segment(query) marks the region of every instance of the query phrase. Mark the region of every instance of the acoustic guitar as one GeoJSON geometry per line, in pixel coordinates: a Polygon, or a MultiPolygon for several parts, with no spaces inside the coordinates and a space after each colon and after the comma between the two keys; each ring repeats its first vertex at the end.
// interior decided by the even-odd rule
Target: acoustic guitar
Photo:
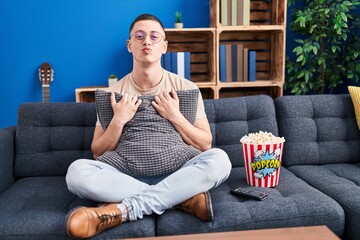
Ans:
{"type": "Polygon", "coordinates": [[[42,102],[50,102],[50,84],[53,80],[54,71],[49,63],[45,62],[46,63],[43,63],[39,69],[39,79],[41,83],[42,87],[42,102]]]}

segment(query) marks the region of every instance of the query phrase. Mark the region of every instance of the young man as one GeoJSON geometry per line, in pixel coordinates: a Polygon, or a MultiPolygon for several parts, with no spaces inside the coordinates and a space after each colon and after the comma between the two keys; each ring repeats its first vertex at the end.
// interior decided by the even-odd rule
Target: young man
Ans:
{"type": "Polygon", "coordinates": [[[211,148],[212,137],[202,98],[199,93],[196,119],[194,125],[189,122],[179,110],[179,101],[176,90],[183,90],[198,89],[194,83],[178,76],[163,69],[161,65],[161,56],[167,52],[167,43],[163,26],[160,20],[152,15],[144,14],[137,17],[130,26],[130,36],[127,42],[127,49],[133,56],[133,70],[116,84],[107,90],[111,92],[111,103],[114,114],[109,126],[104,130],[98,120],[95,128],[93,140],[91,147],[96,160],[81,159],[72,163],[68,170],[66,179],[69,190],[79,196],[97,201],[107,203],[101,206],[92,208],[81,207],[69,213],[67,220],[67,232],[70,237],[81,238],[91,237],[107,229],[128,221],[134,221],[152,213],[161,214],[166,210],[175,206],[184,211],[192,214],[205,221],[211,221],[213,216],[211,201],[208,190],[217,186],[228,178],[231,168],[231,163],[226,153],[219,149],[211,148]],[[187,162],[181,168],[166,176],[146,177],[139,178],[125,174],[118,169],[98,160],[103,154],[116,148],[122,135],[124,126],[134,117],[142,101],[137,97],[146,95],[155,96],[151,104],[162,117],[170,121],[185,143],[202,152],[187,162]],[[114,91],[124,95],[120,101],[116,103],[114,91]]]}

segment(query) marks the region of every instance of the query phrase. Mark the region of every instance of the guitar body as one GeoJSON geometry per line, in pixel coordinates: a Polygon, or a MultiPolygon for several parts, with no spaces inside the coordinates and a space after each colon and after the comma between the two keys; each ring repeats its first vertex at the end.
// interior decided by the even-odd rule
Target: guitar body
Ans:
{"type": "Polygon", "coordinates": [[[42,102],[50,102],[50,84],[53,80],[53,76],[54,72],[52,68],[49,63],[45,62],[46,63],[43,63],[39,69],[39,79],[41,83],[42,87],[42,102]]]}

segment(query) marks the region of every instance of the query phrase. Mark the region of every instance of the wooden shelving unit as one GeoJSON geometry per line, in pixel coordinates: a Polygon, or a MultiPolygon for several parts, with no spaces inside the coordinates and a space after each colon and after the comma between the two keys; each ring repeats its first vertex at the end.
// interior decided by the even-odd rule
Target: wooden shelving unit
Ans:
{"type": "Polygon", "coordinates": [[[250,25],[246,26],[223,26],[220,22],[220,0],[210,0],[210,28],[174,29],[166,29],[166,34],[169,45],[168,51],[172,52],[191,51],[191,81],[194,81],[200,89],[204,98],[219,98],[261,94],[266,94],[275,98],[283,95],[283,91],[285,64],[285,46],[286,24],[286,11],[287,1],[281,0],[252,0],[250,3],[250,25]],[[221,82],[219,74],[219,44],[227,42],[238,43],[249,49],[257,51],[256,66],[256,81],[228,82],[221,82]]]}
{"type": "MultiPolygon", "coordinates": [[[[197,84],[201,92],[204,99],[220,98],[262,94],[267,94],[274,98],[282,96],[285,77],[285,49],[287,0],[251,0],[250,5],[250,25],[246,26],[223,26],[220,22],[220,0],[210,0],[210,28],[202,28],[165,29],[168,46],[168,52],[191,52],[190,57],[191,80],[197,84]],[[256,50],[256,80],[251,82],[247,81],[235,82],[221,82],[219,75],[219,45],[226,42],[238,43],[251,50],[256,50]]],[[[84,88],[76,89],[77,101],[86,101],[86,95],[93,94],[95,89],[84,88]],[[80,96],[84,96],[82,100],[80,96]]]]}
{"type": "Polygon", "coordinates": [[[217,40],[216,43],[216,62],[219,63],[219,47],[221,43],[234,42],[241,44],[250,50],[256,50],[256,81],[232,82],[221,82],[219,75],[219,64],[217,64],[217,78],[218,94],[219,98],[260,94],[267,94],[274,98],[282,96],[285,78],[284,74],[285,70],[285,48],[286,26],[286,18],[287,0],[273,0],[269,1],[263,0],[254,0],[250,1],[250,25],[246,26],[223,26],[220,22],[220,0],[211,0],[210,5],[210,26],[215,27],[217,40]]]}

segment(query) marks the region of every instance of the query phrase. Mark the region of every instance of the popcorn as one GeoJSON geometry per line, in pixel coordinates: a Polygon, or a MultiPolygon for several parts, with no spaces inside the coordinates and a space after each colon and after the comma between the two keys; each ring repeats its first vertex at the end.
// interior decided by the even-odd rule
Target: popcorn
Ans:
{"type": "Polygon", "coordinates": [[[285,139],[283,137],[279,137],[275,136],[270,132],[262,131],[260,131],[256,133],[250,133],[247,135],[243,136],[240,140],[241,143],[252,144],[267,144],[271,143],[272,144],[277,143],[281,143],[285,142],[285,139]]]}

